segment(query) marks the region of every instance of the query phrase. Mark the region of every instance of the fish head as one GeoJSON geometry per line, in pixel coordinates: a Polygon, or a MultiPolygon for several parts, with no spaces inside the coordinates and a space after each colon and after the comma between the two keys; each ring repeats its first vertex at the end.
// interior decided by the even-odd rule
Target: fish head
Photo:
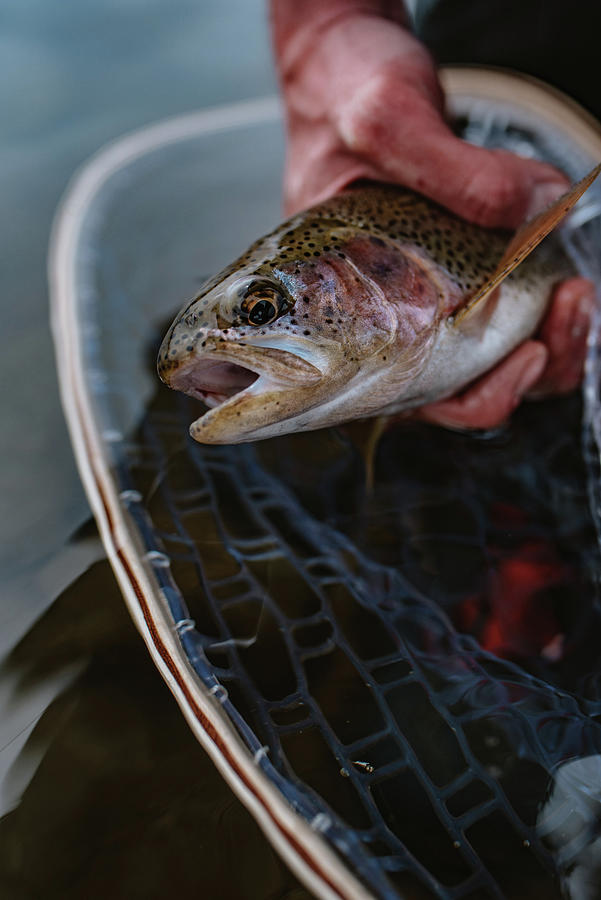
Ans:
{"type": "Polygon", "coordinates": [[[365,360],[389,344],[398,326],[387,302],[343,250],[359,237],[343,224],[300,215],[253,245],[247,253],[206,284],[197,297],[180,312],[165,337],[158,358],[158,374],[167,385],[204,401],[211,408],[190,426],[191,437],[205,443],[239,443],[303,428],[315,428],[333,421],[320,415],[326,405],[331,413],[365,360]]]}

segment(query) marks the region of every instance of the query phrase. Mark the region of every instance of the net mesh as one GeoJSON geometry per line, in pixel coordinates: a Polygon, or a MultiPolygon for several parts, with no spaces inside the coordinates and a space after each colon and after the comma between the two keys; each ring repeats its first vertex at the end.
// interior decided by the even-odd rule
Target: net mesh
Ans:
{"type": "MultiPolygon", "coordinates": [[[[574,825],[574,802],[549,805],[550,791],[563,764],[601,754],[601,698],[597,652],[601,630],[595,575],[599,567],[596,531],[587,504],[587,483],[580,443],[580,399],[549,401],[520,411],[509,428],[480,438],[409,426],[386,433],[378,448],[373,489],[367,490],[362,460],[345,430],[284,437],[252,446],[204,448],[187,437],[187,426],[199,413],[192,401],[160,389],[136,435],[122,449],[117,473],[123,498],[139,530],[187,654],[198,675],[223,706],[259,765],[297,810],[328,841],[379,898],[554,897],[596,832],[597,819],[582,815],[574,825]],[[568,830],[573,837],[566,848],[560,837],[568,830]]],[[[525,135],[515,132],[512,149],[523,149],[525,135]]]]}
{"type": "Polygon", "coordinates": [[[195,415],[188,400],[161,391],[146,419],[122,473],[131,513],[138,519],[190,660],[231,716],[257,759],[293,804],[346,857],[380,897],[397,896],[393,885],[413,896],[461,897],[480,896],[554,895],[556,863],[536,824],[553,773],[562,761],[601,753],[595,650],[601,629],[591,573],[597,562],[595,533],[586,511],[585,480],[574,430],[579,411],[577,401],[562,401],[522,414],[509,433],[481,441],[415,427],[385,438],[377,460],[375,489],[368,495],[353,445],[337,432],[282,438],[265,445],[207,448],[188,440],[184,426],[195,415]],[[494,643],[495,610],[490,585],[514,563],[544,573],[517,613],[511,592],[498,596],[516,618],[516,642],[497,640],[502,656],[486,651],[476,638],[494,643]],[[518,617],[552,609],[553,621],[534,622],[530,639],[518,617]],[[560,661],[542,643],[560,633],[564,647],[560,661]]]}

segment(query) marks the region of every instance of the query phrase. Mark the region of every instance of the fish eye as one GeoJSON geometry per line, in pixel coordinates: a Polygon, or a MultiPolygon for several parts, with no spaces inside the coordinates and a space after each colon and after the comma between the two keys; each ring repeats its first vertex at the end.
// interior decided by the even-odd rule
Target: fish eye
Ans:
{"type": "Polygon", "coordinates": [[[286,305],[284,298],[278,291],[272,288],[263,287],[247,294],[241,305],[241,309],[247,318],[249,323],[255,326],[259,326],[269,324],[276,319],[286,305]]]}

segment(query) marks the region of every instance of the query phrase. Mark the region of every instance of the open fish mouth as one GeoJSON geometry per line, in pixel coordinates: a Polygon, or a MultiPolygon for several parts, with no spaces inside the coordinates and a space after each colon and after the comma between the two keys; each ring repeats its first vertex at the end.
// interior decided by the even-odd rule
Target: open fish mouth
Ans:
{"type": "Polygon", "coordinates": [[[260,377],[259,373],[238,364],[227,361],[220,361],[198,359],[179,369],[170,377],[170,386],[202,401],[211,409],[219,406],[248,388],[256,382],[260,377]]]}
{"type": "MultiPolygon", "coordinates": [[[[191,437],[203,443],[236,443],[254,438],[260,432],[263,436],[264,429],[293,415],[310,404],[316,390],[323,384],[324,372],[310,361],[297,353],[271,346],[258,347],[232,341],[220,341],[210,344],[204,352],[190,352],[171,367],[159,367],[159,373],[168,386],[199,400],[208,408],[190,425],[191,437]],[[244,429],[240,424],[244,414],[244,429]]],[[[303,352],[322,367],[326,360],[317,359],[308,346],[303,352]]]]}

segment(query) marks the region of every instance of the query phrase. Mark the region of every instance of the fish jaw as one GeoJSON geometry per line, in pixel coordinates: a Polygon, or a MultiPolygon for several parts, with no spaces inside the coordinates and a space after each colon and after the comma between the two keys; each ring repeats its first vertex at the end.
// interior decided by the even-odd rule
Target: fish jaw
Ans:
{"type": "Polygon", "coordinates": [[[235,444],[260,439],[292,430],[286,423],[325,401],[352,375],[352,366],[340,355],[322,352],[308,345],[297,348],[299,352],[272,346],[258,346],[218,337],[208,337],[201,351],[190,353],[160,373],[167,386],[203,401],[210,409],[190,425],[190,434],[198,442],[212,444],[235,444]]]}

